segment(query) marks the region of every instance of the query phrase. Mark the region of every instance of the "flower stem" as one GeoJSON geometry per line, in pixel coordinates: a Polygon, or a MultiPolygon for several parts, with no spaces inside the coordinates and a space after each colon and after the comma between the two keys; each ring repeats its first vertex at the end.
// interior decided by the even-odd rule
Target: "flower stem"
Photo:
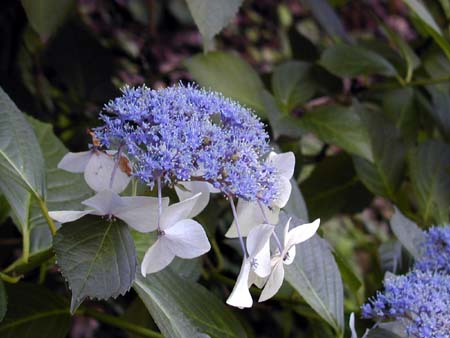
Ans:
{"type": "Polygon", "coordinates": [[[114,316],[87,308],[76,310],[76,315],[90,317],[109,325],[120,328],[129,332],[139,335],[143,337],[156,338],[163,338],[163,335],[155,331],[148,329],[145,327],[139,326],[115,316],[114,316]]]}
{"type": "Polygon", "coordinates": [[[160,176],[157,180],[158,199],[158,218],[157,223],[159,233],[161,231],[160,224],[161,217],[162,213],[162,196],[161,179],[160,176]]]}
{"type": "Polygon", "coordinates": [[[48,224],[51,234],[53,237],[55,235],[57,230],[56,227],[56,226],[52,219],[49,215],[49,212],[45,202],[40,198],[38,198],[38,200],[39,206],[43,215],[45,219],[48,224]]]}
{"type": "Polygon", "coordinates": [[[245,258],[248,258],[248,256],[240,229],[238,218],[235,206],[231,195],[228,195],[228,198],[230,202],[231,208],[233,213],[234,219],[236,225],[237,231],[239,238],[241,247],[245,258]]]}

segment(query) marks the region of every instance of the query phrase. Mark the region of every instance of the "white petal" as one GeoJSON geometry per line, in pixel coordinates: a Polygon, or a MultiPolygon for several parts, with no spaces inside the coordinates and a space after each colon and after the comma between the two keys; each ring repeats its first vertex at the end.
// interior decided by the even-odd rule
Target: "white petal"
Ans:
{"type": "Polygon", "coordinates": [[[166,233],[162,238],[174,254],[179,257],[188,259],[200,256],[210,250],[210,244],[203,228],[198,222],[190,219],[185,219],[178,222],[174,225],[163,231],[166,233]]]}
{"type": "Polygon", "coordinates": [[[286,223],[284,229],[283,245],[285,249],[287,247],[288,237],[289,230],[291,219],[292,221],[292,217],[290,217],[286,223]]]}
{"type": "Polygon", "coordinates": [[[179,221],[188,218],[197,202],[198,198],[202,195],[199,193],[187,199],[177,203],[170,205],[162,215],[161,218],[161,223],[160,225],[162,230],[165,230],[179,221]]]}
{"type": "MultiPolygon", "coordinates": [[[[140,232],[146,233],[157,229],[157,223],[159,208],[158,198],[142,196],[136,196],[132,197],[120,197],[121,202],[120,205],[114,206],[112,210],[112,214],[126,223],[131,227],[140,232]]],[[[162,198],[162,206],[163,212],[168,206],[169,202],[169,198],[162,198]]]]}
{"type": "Polygon", "coordinates": [[[281,176],[276,177],[278,180],[276,184],[276,189],[278,194],[276,198],[272,201],[272,205],[276,207],[281,208],[285,207],[290,197],[292,189],[292,184],[291,186],[290,180],[285,177],[281,176]]]}
{"type": "Polygon", "coordinates": [[[172,262],[171,261],[176,257],[161,239],[160,237],[147,251],[142,262],[141,267],[141,272],[143,276],[152,273],[157,272],[163,269],[172,262]]]}
{"type": "Polygon", "coordinates": [[[285,241],[285,248],[288,250],[293,246],[305,241],[312,237],[316,232],[319,227],[320,223],[320,219],[316,219],[314,222],[301,225],[294,228],[288,232],[287,237],[287,241],[285,241]]]}
{"type": "Polygon", "coordinates": [[[294,244],[284,255],[283,262],[286,265],[290,265],[294,261],[296,254],[296,248],[294,244]]]}
{"type": "Polygon", "coordinates": [[[181,201],[185,200],[197,194],[197,193],[201,193],[201,194],[188,217],[186,218],[192,218],[196,216],[202,212],[204,208],[208,205],[210,197],[210,186],[212,187],[211,183],[205,182],[192,181],[190,182],[183,182],[179,185],[183,185],[186,190],[180,189],[179,187],[175,186],[176,193],[181,201]]]}
{"type": "MultiPolygon", "coordinates": [[[[268,276],[263,278],[263,277],[258,276],[251,268],[248,281],[248,287],[250,288],[253,284],[257,286],[259,289],[263,288],[268,278],[268,276]]],[[[270,266],[270,263],[269,264],[270,266]]]]}
{"type": "Polygon", "coordinates": [[[251,229],[246,239],[247,249],[250,257],[254,257],[268,244],[275,227],[269,224],[261,224],[251,229]]]}
{"type": "Polygon", "coordinates": [[[250,262],[246,259],[244,259],[241,268],[240,272],[235,285],[231,293],[226,302],[228,304],[240,308],[248,308],[252,306],[253,302],[249,289],[248,284],[248,280],[251,267],[250,266],[250,262]]]}
{"type": "MultiPolygon", "coordinates": [[[[241,232],[242,236],[246,237],[252,228],[260,224],[265,223],[264,217],[260,207],[257,202],[251,202],[239,199],[237,206],[237,214],[241,232]]],[[[279,210],[271,210],[267,207],[263,206],[264,211],[268,220],[270,224],[274,224],[278,223],[279,210]]],[[[228,230],[225,236],[229,238],[234,238],[238,237],[237,229],[236,225],[234,221],[228,230]]]]}
{"type": "Polygon", "coordinates": [[[88,162],[92,155],[94,151],[89,150],[91,151],[87,151],[75,153],[70,152],[65,155],[58,164],[57,167],[66,171],[74,173],[80,173],[84,172],[88,162]]]}
{"type": "Polygon", "coordinates": [[[91,210],[85,210],[83,211],[50,211],[49,214],[50,217],[58,222],[63,223],[71,222],[77,220],[82,217],[88,214],[91,214],[95,211],[91,210]]]}
{"type": "Polygon", "coordinates": [[[256,275],[263,278],[268,276],[271,272],[271,267],[270,246],[270,241],[267,241],[263,247],[259,252],[254,258],[257,265],[253,269],[256,275]]]}
{"type": "Polygon", "coordinates": [[[275,152],[271,152],[267,158],[267,162],[274,166],[277,170],[279,175],[283,176],[289,180],[293,176],[294,172],[295,164],[295,155],[291,152],[276,154],[275,152]]]}
{"type": "Polygon", "coordinates": [[[99,212],[100,215],[112,215],[112,209],[117,208],[122,204],[121,199],[119,195],[114,192],[110,190],[105,190],[98,193],[92,197],[88,199],[81,202],[82,204],[87,206],[99,212]]]}
{"type": "Polygon", "coordinates": [[[351,332],[351,338],[358,338],[355,327],[355,315],[353,311],[350,315],[349,320],[349,325],[351,332]]]}
{"type": "MultiPolygon", "coordinates": [[[[94,191],[100,191],[110,189],[110,183],[112,174],[114,170],[115,164],[113,157],[97,150],[90,159],[85,169],[84,176],[87,183],[94,191]]],[[[113,182],[111,188],[114,192],[119,193],[123,191],[127,186],[130,180],[130,177],[118,167],[115,171],[113,182]]]]}
{"type": "Polygon", "coordinates": [[[282,286],[284,278],[284,269],[283,264],[281,259],[278,259],[273,268],[272,272],[269,277],[261,294],[258,302],[262,302],[274,296],[282,286]]]}

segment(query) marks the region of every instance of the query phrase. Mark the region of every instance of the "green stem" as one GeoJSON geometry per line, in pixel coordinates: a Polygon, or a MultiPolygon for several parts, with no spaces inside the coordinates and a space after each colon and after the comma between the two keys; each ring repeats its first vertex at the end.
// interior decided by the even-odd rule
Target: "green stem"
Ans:
{"type": "Polygon", "coordinates": [[[13,277],[8,275],[4,273],[0,272],[0,279],[8,283],[14,284],[18,282],[19,282],[22,277],[23,276],[13,277]]]}
{"type": "Polygon", "coordinates": [[[29,258],[30,254],[30,233],[28,228],[27,228],[23,230],[22,237],[22,255],[21,259],[24,263],[28,263],[29,258]]]}
{"type": "Polygon", "coordinates": [[[48,224],[50,231],[53,237],[55,235],[57,230],[55,224],[49,215],[48,209],[45,203],[42,199],[38,199],[40,208],[44,217],[46,220],[48,224]]]}
{"type": "Polygon", "coordinates": [[[139,335],[143,337],[156,338],[164,338],[162,334],[144,327],[136,325],[120,318],[115,316],[100,312],[88,308],[84,308],[76,311],[75,315],[90,317],[109,325],[120,328],[129,332],[139,335]]]}
{"type": "Polygon", "coordinates": [[[437,84],[445,82],[450,82],[450,75],[447,75],[442,77],[434,78],[421,79],[413,81],[401,83],[396,83],[390,82],[392,83],[376,84],[370,87],[373,89],[391,89],[408,87],[426,85],[437,84]]]}

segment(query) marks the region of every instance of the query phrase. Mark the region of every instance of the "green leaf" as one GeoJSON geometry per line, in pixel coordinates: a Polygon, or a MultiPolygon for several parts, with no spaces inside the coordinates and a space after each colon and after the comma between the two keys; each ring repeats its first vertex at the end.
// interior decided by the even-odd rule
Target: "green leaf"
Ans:
{"type": "Polygon", "coordinates": [[[289,61],[275,67],[271,80],[273,93],[280,104],[284,112],[288,113],[311,98],[316,93],[316,85],[312,77],[312,65],[308,63],[297,61],[289,61]]]}
{"type": "Polygon", "coordinates": [[[286,279],[294,288],[315,311],[338,332],[344,332],[344,325],[343,286],[341,276],[337,265],[335,261],[328,242],[316,235],[310,239],[296,246],[296,255],[293,263],[285,267],[286,275],[286,279]]]}
{"type": "Polygon", "coordinates": [[[396,208],[395,212],[390,221],[391,228],[394,233],[398,239],[401,243],[413,257],[417,258],[421,257],[420,244],[424,242],[424,234],[420,228],[413,222],[407,218],[396,208]]]}
{"type": "MultiPolygon", "coordinates": [[[[52,211],[61,210],[78,210],[82,209],[81,201],[87,199],[92,193],[81,174],[73,174],[57,168],[57,165],[61,159],[68,151],[61,141],[56,137],[50,124],[41,122],[31,117],[27,118],[34,130],[43,153],[45,164],[45,170],[47,186],[47,198],[46,200],[47,208],[52,211]]],[[[41,212],[37,203],[31,203],[30,216],[31,240],[31,253],[46,249],[51,247],[52,239],[46,221],[41,212]]]]}
{"type": "Polygon", "coordinates": [[[322,55],[320,60],[320,64],[333,74],[343,77],[353,77],[363,75],[379,74],[389,77],[393,77],[397,76],[397,72],[394,66],[382,56],[372,51],[366,49],[360,46],[338,44],[327,48],[322,55]]]}
{"type": "Polygon", "coordinates": [[[8,297],[8,310],[5,319],[0,325],[0,336],[3,338],[64,338],[69,331],[71,319],[67,304],[54,293],[39,285],[23,283],[18,283],[7,287],[8,297]]]}
{"type": "Polygon", "coordinates": [[[2,322],[7,310],[7,295],[6,293],[4,284],[2,280],[0,278],[0,322],[2,322]]]}
{"type": "Polygon", "coordinates": [[[40,35],[42,40],[45,41],[50,37],[63,22],[74,5],[74,0],[20,0],[30,23],[34,30],[40,35]]]}
{"type": "Polygon", "coordinates": [[[412,79],[413,71],[419,66],[421,62],[419,58],[414,51],[406,41],[398,34],[387,26],[383,24],[383,30],[388,37],[390,41],[398,47],[399,51],[403,58],[406,62],[406,68],[405,81],[408,82],[412,79]]]}
{"type": "Polygon", "coordinates": [[[225,96],[237,100],[242,104],[254,109],[261,115],[264,111],[264,104],[261,96],[264,86],[257,72],[245,61],[236,55],[222,52],[212,52],[205,54],[199,54],[185,61],[185,65],[194,78],[201,86],[220,92],[225,96]]]}
{"type": "Polygon", "coordinates": [[[437,86],[429,86],[427,89],[431,95],[432,101],[431,99],[432,107],[429,111],[432,117],[440,131],[446,140],[450,140],[450,113],[449,115],[450,107],[450,98],[448,93],[448,89],[442,90],[437,86]]]}
{"type": "Polygon", "coordinates": [[[152,317],[165,337],[176,338],[187,338],[204,337],[208,335],[212,337],[247,337],[245,331],[230,309],[225,307],[224,303],[199,284],[183,279],[169,269],[166,269],[155,274],[149,275],[145,278],[138,273],[134,284],[134,288],[147,307],[152,317]]]}
{"type": "Polygon", "coordinates": [[[416,195],[420,216],[424,225],[429,226],[433,224],[443,224],[449,222],[450,188],[450,177],[448,173],[450,166],[450,149],[448,145],[436,140],[431,140],[423,143],[419,146],[409,159],[409,170],[412,183],[416,195]]]}
{"type": "Polygon", "coordinates": [[[404,1],[417,17],[421,27],[429,34],[442,49],[446,54],[450,60],[450,44],[443,35],[441,30],[437,24],[432,16],[424,5],[420,1],[416,0],[404,0],[404,1]]]}
{"type": "Polygon", "coordinates": [[[71,312],[73,313],[86,297],[105,299],[123,294],[128,291],[135,278],[136,268],[136,254],[133,240],[126,225],[118,220],[108,221],[99,217],[87,216],[78,221],[64,224],[54,238],[54,247],[56,258],[62,274],[66,279],[72,292],[71,312]]]}
{"type": "Polygon", "coordinates": [[[400,138],[398,130],[388,121],[382,116],[381,112],[377,111],[373,112],[365,111],[361,115],[364,119],[371,143],[373,161],[369,161],[363,158],[356,156],[353,157],[355,168],[358,175],[367,188],[376,195],[387,197],[391,199],[395,199],[396,193],[399,188],[403,176],[403,172],[405,164],[405,148],[400,138]]]}
{"type": "Polygon", "coordinates": [[[314,16],[327,33],[329,35],[336,41],[342,40],[349,42],[352,40],[346,31],[339,17],[333,9],[329,4],[327,0],[301,0],[301,2],[309,8],[312,12],[314,16]]]}
{"type": "MultiPolygon", "coordinates": [[[[45,195],[45,183],[44,160],[35,135],[31,127],[22,113],[10,99],[4,91],[0,87],[0,188],[7,200],[20,224],[24,226],[28,224],[28,210],[25,205],[30,202],[29,191],[38,199],[43,199],[45,195]]],[[[22,233],[29,230],[22,227],[22,233]]]]}
{"type": "Polygon", "coordinates": [[[373,160],[369,137],[356,105],[349,106],[333,105],[329,105],[320,107],[304,115],[300,120],[301,126],[308,131],[315,133],[320,139],[327,143],[335,144],[350,153],[363,157],[370,161],[373,160]]]}
{"type": "Polygon", "coordinates": [[[280,110],[279,106],[276,101],[274,97],[265,89],[262,94],[263,101],[265,106],[265,113],[269,120],[273,135],[273,139],[276,140],[281,136],[285,136],[293,139],[297,139],[301,137],[302,131],[300,127],[300,123],[298,118],[293,116],[288,113],[283,114],[280,110]]]}
{"type": "Polygon", "coordinates": [[[372,196],[360,182],[353,168],[350,157],[344,153],[327,157],[319,163],[311,174],[305,181],[301,183],[300,188],[304,196],[309,214],[311,219],[320,218],[324,221],[340,212],[347,212],[354,213],[359,212],[370,203],[372,196]]]}
{"type": "Polygon", "coordinates": [[[350,263],[345,260],[343,256],[335,251],[333,251],[333,255],[342,277],[345,286],[347,286],[352,292],[357,293],[359,289],[360,289],[362,285],[362,281],[360,279],[356,274],[350,265],[350,263]]]}
{"type": "Polygon", "coordinates": [[[306,222],[309,221],[308,211],[306,205],[304,198],[296,181],[293,177],[290,181],[292,188],[291,194],[287,203],[284,209],[289,213],[294,215],[298,218],[306,222]]]}
{"type": "Polygon", "coordinates": [[[206,1],[200,0],[186,0],[190,11],[196,24],[205,40],[210,40],[226,26],[236,14],[243,1],[244,0],[229,0],[225,1],[219,0],[210,0],[206,1]]]}
{"type": "Polygon", "coordinates": [[[419,117],[415,102],[415,94],[413,88],[408,87],[404,88],[390,90],[383,93],[382,104],[383,110],[389,118],[395,125],[395,127],[399,129],[404,139],[413,142],[416,140],[417,133],[419,125],[419,117]]]}

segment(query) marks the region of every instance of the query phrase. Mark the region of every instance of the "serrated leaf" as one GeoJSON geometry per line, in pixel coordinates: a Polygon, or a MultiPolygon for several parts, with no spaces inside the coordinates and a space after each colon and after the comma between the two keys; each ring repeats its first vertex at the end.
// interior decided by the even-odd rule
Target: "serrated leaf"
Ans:
{"type": "Polygon", "coordinates": [[[247,63],[239,57],[233,54],[222,52],[212,52],[205,54],[199,54],[192,57],[185,61],[185,65],[196,81],[204,87],[220,92],[225,96],[239,101],[240,103],[256,110],[260,115],[264,113],[264,104],[261,97],[264,86],[257,72],[247,63]]]}
{"type": "Polygon", "coordinates": [[[22,226],[22,232],[27,231],[28,219],[28,214],[27,203],[30,203],[31,198],[30,193],[37,199],[44,199],[45,195],[45,183],[44,160],[35,135],[32,128],[26,120],[23,114],[10,99],[4,91],[0,88],[0,189],[8,201],[16,217],[22,226]]]}
{"type": "Polygon", "coordinates": [[[290,181],[292,188],[291,195],[284,209],[287,212],[306,222],[310,221],[309,220],[308,212],[304,198],[296,181],[293,177],[290,181]]]}
{"type": "MultiPolygon", "coordinates": [[[[45,162],[45,171],[47,186],[47,196],[46,200],[47,208],[52,211],[61,210],[78,210],[82,209],[81,201],[85,200],[91,196],[92,192],[85,182],[82,174],[73,174],[57,168],[57,165],[61,159],[68,151],[61,141],[56,137],[50,124],[44,123],[31,117],[27,118],[34,130],[40,146],[42,150],[45,162]]],[[[31,232],[31,253],[47,249],[51,246],[52,240],[51,235],[46,222],[36,202],[31,201],[29,217],[31,232]]]]}
{"type": "Polygon", "coordinates": [[[7,296],[4,284],[2,280],[0,278],[0,322],[2,322],[7,310],[7,296]]]}
{"type": "Polygon", "coordinates": [[[198,27],[201,34],[206,40],[210,40],[226,26],[236,14],[243,1],[244,0],[229,0],[225,1],[219,0],[210,0],[206,1],[202,0],[186,0],[190,11],[195,22],[198,27]]]}
{"type": "Polygon", "coordinates": [[[289,61],[277,66],[276,66],[272,75],[271,82],[272,88],[274,95],[280,104],[282,109],[285,113],[289,113],[300,104],[304,103],[312,97],[316,91],[316,84],[312,77],[312,64],[298,61],[289,61]]]}
{"type": "Polygon", "coordinates": [[[390,221],[391,228],[394,233],[403,246],[407,249],[410,254],[417,259],[421,256],[420,248],[420,244],[424,242],[425,236],[421,229],[413,222],[407,218],[396,208],[395,212],[390,221]]]}
{"type": "Polygon", "coordinates": [[[245,331],[230,309],[225,307],[224,303],[199,284],[183,279],[169,269],[166,269],[155,274],[149,275],[145,278],[138,274],[134,284],[134,288],[146,306],[164,336],[170,338],[203,338],[207,336],[216,337],[247,337],[245,331]]]}
{"type": "Polygon", "coordinates": [[[46,41],[56,30],[63,22],[71,8],[74,4],[74,0],[21,0],[22,5],[29,21],[34,30],[39,34],[42,40],[46,41]]]}
{"type": "Polygon", "coordinates": [[[420,216],[424,225],[429,226],[433,224],[443,224],[449,222],[450,190],[450,177],[447,171],[450,167],[450,149],[448,145],[442,142],[435,140],[430,140],[423,143],[413,152],[409,158],[409,170],[412,184],[416,195],[420,216]]]}
{"type": "Polygon", "coordinates": [[[307,208],[311,219],[320,218],[324,221],[340,212],[359,212],[368,205],[373,197],[359,180],[353,168],[350,157],[345,152],[337,155],[327,157],[319,163],[309,177],[301,183],[300,187],[306,202],[307,208]]]}
{"type": "Polygon", "coordinates": [[[336,41],[342,40],[348,42],[352,41],[351,37],[347,33],[339,17],[334,10],[330,5],[327,0],[301,0],[301,2],[309,8],[312,12],[314,16],[327,33],[332,38],[336,41]]]}
{"type": "Polygon", "coordinates": [[[301,126],[308,131],[315,133],[319,138],[325,142],[337,145],[348,152],[363,157],[372,162],[373,157],[368,133],[357,109],[356,105],[348,106],[332,105],[323,106],[305,114],[300,120],[301,126]]]}
{"type": "Polygon", "coordinates": [[[136,253],[133,240],[127,226],[118,220],[108,221],[99,217],[87,216],[78,221],[64,224],[57,232],[54,238],[54,250],[56,254],[56,258],[62,274],[66,279],[72,292],[71,312],[73,313],[86,297],[104,299],[121,295],[128,291],[134,281],[136,270],[136,253]]]}
{"type": "Polygon", "coordinates": [[[316,235],[310,239],[296,246],[296,255],[293,263],[285,267],[286,275],[286,279],[299,293],[310,306],[327,322],[338,332],[344,332],[344,326],[343,285],[339,270],[329,246],[328,242],[316,235]]]}
{"type": "Polygon", "coordinates": [[[64,338],[69,331],[71,319],[67,304],[54,293],[39,285],[23,283],[18,283],[7,287],[8,299],[8,310],[5,318],[0,324],[0,336],[3,338],[64,338]]]}
{"type": "Polygon", "coordinates": [[[346,77],[352,77],[362,75],[368,75],[377,74],[389,77],[393,77],[397,76],[397,72],[394,66],[382,56],[374,52],[360,46],[339,44],[327,48],[322,55],[319,63],[329,71],[337,76],[346,77]]]}
{"type": "Polygon", "coordinates": [[[365,127],[369,136],[371,144],[371,152],[373,157],[373,161],[369,161],[363,158],[356,156],[352,158],[359,177],[369,190],[375,194],[394,199],[397,191],[399,189],[403,174],[405,163],[405,149],[398,130],[386,119],[382,115],[379,111],[374,112],[364,111],[361,115],[365,123],[365,127]]]}

